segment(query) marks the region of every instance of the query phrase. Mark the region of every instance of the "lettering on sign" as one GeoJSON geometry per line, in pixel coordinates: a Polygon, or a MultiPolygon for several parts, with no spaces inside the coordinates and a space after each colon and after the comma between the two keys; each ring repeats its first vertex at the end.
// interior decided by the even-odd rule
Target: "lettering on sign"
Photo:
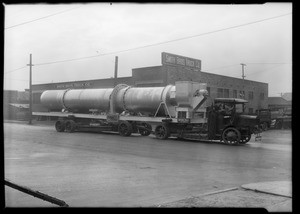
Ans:
{"type": "Polygon", "coordinates": [[[165,60],[166,62],[175,64],[176,62],[176,61],[175,57],[168,54],[165,55],[165,60]]]}
{"type": "Polygon", "coordinates": [[[186,59],[186,65],[191,67],[195,67],[195,65],[193,64],[195,64],[193,60],[186,59]]]}
{"type": "Polygon", "coordinates": [[[165,65],[173,65],[182,66],[190,68],[195,68],[193,69],[201,70],[201,60],[190,58],[173,54],[168,53],[164,52],[162,52],[162,64],[165,65]]]}
{"type": "Polygon", "coordinates": [[[55,87],[58,89],[73,88],[81,88],[89,86],[91,86],[91,83],[90,82],[86,82],[84,83],[74,83],[60,84],[55,87]]]}
{"type": "Polygon", "coordinates": [[[177,64],[185,66],[185,59],[180,57],[177,57],[177,64]]]}

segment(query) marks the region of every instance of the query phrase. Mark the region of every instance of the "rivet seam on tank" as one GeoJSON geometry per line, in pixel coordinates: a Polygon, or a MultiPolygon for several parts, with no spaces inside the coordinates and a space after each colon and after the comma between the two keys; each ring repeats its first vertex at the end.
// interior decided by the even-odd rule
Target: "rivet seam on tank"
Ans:
{"type": "Polygon", "coordinates": [[[125,90],[123,94],[123,99],[122,97],[123,104],[123,108],[125,112],[127,110],[125,102],[125,95],[127,91],[132,87],[130,86],[128,86],[125,90]]]}
{"type": "Polygon", "coordinates": [[[68,110],[69,109],[65,106],[64,99],[65,95],[67,91],[71,90],[71,88],[66,89],[63,93],[62,100],[62,105],[64,109],[68,110]]]}
{"type": "Polygon", "coordinates": [[[167,88],[171,88],[169,87],[173,85],[168,85],[165,87],[164,88],[161,94],[161,99],[160,97],[161,102],[164,102],[165,104],[166,100],[166,95],[164,93],[166,89],[167,88]],[[165,99],[164,100],[164,98],[165,98],[165,99]]]}
{"type": "Polygon", "coordinates": [[[127,87],[129,87],[125,84],[117,84],[119,85],[115,86],[110,96],[110,109],[111,113],[114,113],[115,109],[115,96],[122,88],[127,87]]]}

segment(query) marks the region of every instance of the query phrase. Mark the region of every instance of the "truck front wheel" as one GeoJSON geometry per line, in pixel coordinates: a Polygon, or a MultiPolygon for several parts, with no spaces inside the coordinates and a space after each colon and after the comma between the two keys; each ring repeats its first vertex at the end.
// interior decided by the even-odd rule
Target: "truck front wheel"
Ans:
{"type": "Polygon", "coordinates": [[[239,144],[239,143],[241,139],[241,135],[240,131],[233,127],[229,127],[227,128],[223,131],[222,138],[225,144],[235,145],[239,144]]]}
{"type": "Polygon", "coordinates": [[[250,133],[249,135],[242,136],[240,142],[241,144],[245,144],[250,141],[251,137],[250,133]]]}

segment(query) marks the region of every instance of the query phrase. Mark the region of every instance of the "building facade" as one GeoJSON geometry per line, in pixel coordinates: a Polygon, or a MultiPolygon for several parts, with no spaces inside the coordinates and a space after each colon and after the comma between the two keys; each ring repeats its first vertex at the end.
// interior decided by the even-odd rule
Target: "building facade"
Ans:
{"type": "Polygon", "coordinates": [[[40,104],[40,96],[43,91],[48,90],[55,90],[73,88],[108,88],[120,83],[140,87],[146,87],[165,86],[171,84],[175,84],[176,81],[191,81],[203,83],[207,83],[207,87],[210,97],[207,102],[207,107],[211,104],[214,98],[220,97],[235,98],[242,98],[248,100],[249,102],[246,107],[246,113],[255,113],[256,109],[267,108],[268,106],[268,84],[260,82],[247,80],[209,73],[203,72],[201,70],[201,60],[186,57],[163,52],[162,55],[162,65],[132,69],[132,76],[128,77],[92,80],[43,84],[33,85],[33,111],[45,110],[40,104]]]}

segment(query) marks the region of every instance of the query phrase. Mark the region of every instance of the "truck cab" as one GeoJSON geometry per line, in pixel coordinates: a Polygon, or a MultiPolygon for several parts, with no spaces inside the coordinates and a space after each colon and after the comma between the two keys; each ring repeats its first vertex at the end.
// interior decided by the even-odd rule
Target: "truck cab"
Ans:
{"type": "Polygon", "coordinates": [[[256,114],[258,117],[260,121],[260,125],[262,130],[265,131],[269,128],[270,128],[271,122],[272,121],[271,117],[271,113],[270,109],[258,109],[257,111],[256,109],[256,114]]]}
{"type": "Polygon", "coordinates": [[[216,98],[209,112],[208,121],[209,139],[219,139],[227,144],[245,144],[251,139],[251,135],[255,134],[260,132],[259,125],[259,120],[257,116],[253,115],[247,115],[244,110],[245,110],[245,104],[249,102],[243,99],[231,98],[216,98]]]}

